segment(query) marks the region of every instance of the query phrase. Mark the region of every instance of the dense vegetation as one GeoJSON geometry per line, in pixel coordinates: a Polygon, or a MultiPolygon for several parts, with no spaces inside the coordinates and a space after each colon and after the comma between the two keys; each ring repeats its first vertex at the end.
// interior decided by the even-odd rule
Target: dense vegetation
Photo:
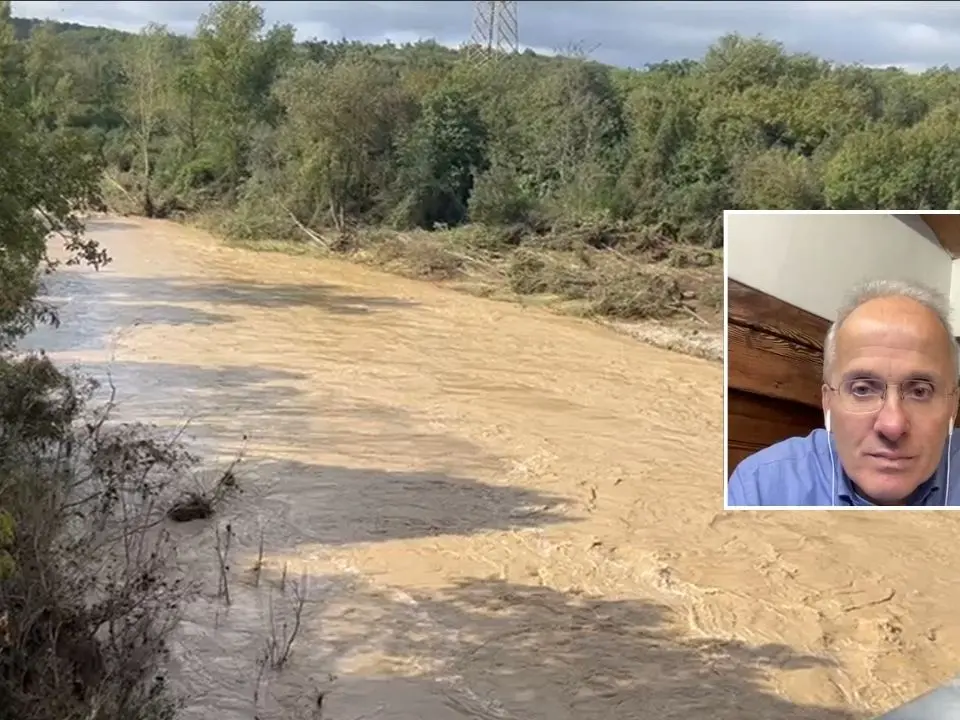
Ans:
{"type": "Polygon", "coordinates": [[[262,9],[250,3],[219,3],[202,18],[192,41],[150,26],[138,37],[101,29],[41,26],[28,36],[31,101],[46,110],[46,123],[83,127],[96,137],[110,165],[135,174],[147,209],[198,208],[205,202],[226,201],[244,209],[282,204],[309,226],[348,222],[433,228],[435,224],[581,222],[588,218],[674,224],[692,239],[715,244],[717,214],[730,207],[820,208],[949,207],[958,203],[954,150],[960,74],[945,68],[911,76],[903,71],[834,66],[808,55],[787,54],[778,43],[732,36],[721,38],[701,60],[663,63],[640,71],[614,69],[581,59],[542,57],[527,53],[478,68],[453,51],[429,42],[403,47],[317,42],[294,44],[292,27],[264,28],[262,9]]]}
{"type": "Polygon", "coordinates": [[[701,250],[721,247],[723,208],[948,208],[960,205],[960,176],[955,172],[959,74],[944,68],[913,76],[900,70],[839,67],[805,54],[789,54],[775,41],[723,36],[699,61],[666,62],[640,70],[615,69],[581,58],[552,58],[526,53],[481,64],[429,41],[407,46],[295,41],[292,27],[265,28],[262,9],[249,2],[212,4],[190,40],[153,25],[134,36],[110,30],[18,22],[27,57],[30,102],[46,127],[74,127],[95,144],[107,169],[105,195],[112,207],[153,216],[196,213],[216,218],[221,232],[238,240],[310,239],[328,249],[364,253],[383,263],[401,258],[416,273],[453,278],[468,268],[491,268],[517,294],[553,293],[586,301],[589,310],[625,318],[671,314],[713,275],[701,268],[716,263],[717,256],[701,250]]]}
{"type": "Polygon", "coordinates": [[[718,254],[703,251],[721,247],[723,208],[950,208],[960,206],[960,173],[956,173],[960,74],[943,67],[913,76],[901,70],[838,66],[805,54],[789,54],[776,42],[732,36],[720,38],[701,60],[666,62],[637,71],[607,67],[583,58],[519,55],[481,64],[429,41],[405,46],[295,41],[292,27],[265,28],[262,9],[250,2],[212,3],[191,40],[151,25],[139,34],[17,21],[26,56],[29,102],[44,127],[80,129],[108,169],[104,191],[111,207],[153,216],[192,214],[215,218],[224,235],[249,242],[294,238],[388,263],[401,258],[407,271],[452,278],[469,269],[489,269],[518,294],[552,293],[586,302],[588,310],[621,317],[665,316],[709,285],[718,254]]]}

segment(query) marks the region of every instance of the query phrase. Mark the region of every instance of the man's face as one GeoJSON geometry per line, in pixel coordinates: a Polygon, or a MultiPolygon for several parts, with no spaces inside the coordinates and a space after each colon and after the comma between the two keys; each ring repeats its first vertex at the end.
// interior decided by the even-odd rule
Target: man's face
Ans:
{"type": "MultiPolygon", "coordinates": [[[[823,408],[831,411],[831,427],[841,465],[863,494],[877,504],[899,504],[934,473],[941,458],[949,423],[956,410],[956,396],[926,405],[902,401],[898,385],[890,385],[887,390],[882,408],[872,413],[849,412],[837,394],[823,387],[823,408]]],[[[920,379],[931,379],[938,393],[951,392],[956,385],[949,338],[934,313],[915,301],[905,298],[880,298],[866,303],[853,312],[837,331],[834,363],[830,371],[829,384],[836,388],[847,379],[872,378],[889,383],[900,383],[920,379]]]]}

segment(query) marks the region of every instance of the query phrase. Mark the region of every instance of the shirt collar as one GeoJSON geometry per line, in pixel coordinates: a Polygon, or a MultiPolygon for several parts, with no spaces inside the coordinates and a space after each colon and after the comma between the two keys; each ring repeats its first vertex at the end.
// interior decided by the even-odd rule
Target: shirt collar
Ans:
{"type": "MultiPolygon", "coordinates": [[[[855,506],[874,506],[871,502],[862,497],[857,491],[850,478],[841,466],[836,498],[838,505],[855,506]]],[[[905,506],[924,506],[932,495],[940,489],[942,482],[944,466],[942,459],[933,475],[915,490],[910,500],[905,506]]]]}

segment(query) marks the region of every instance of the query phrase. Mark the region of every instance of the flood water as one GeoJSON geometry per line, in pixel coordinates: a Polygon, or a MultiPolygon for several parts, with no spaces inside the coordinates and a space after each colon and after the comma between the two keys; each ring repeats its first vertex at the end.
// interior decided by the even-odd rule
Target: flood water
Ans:
{"type": "Polygon", "coordinates": [[[956,611],[960,517],[955,514],[724,513],[722,509],[722,366],[649,347],[589,323],[486,300],[339,262],[229,249],[201,232],[165,222],[99,219],[88,228],[115,259],[106,270],[64,269],[49,281],[49,295],[61,308],[63,327],[36,333],[30,343],[117,385],[119,417],[174,428],[187,420],[197,452],[225,462],[248,440],[239,479],[243,494],[229,501],[216,521],[234,528],[229,607],[219,597],[213,520],[175,526],[180,564],[204,583],[204,593],[188,607],[173,650],[173,677],[188,699],[183,718],[224,720],[260,718],[585,720],[786,718],[824,720],[871,717],[960,671],[960,631],[956,611]],[[307,583],[301,626],[287,667],[264,675],[256,711],[257,656],[274,626],[293,622],[291,581],[307,583]],[[263,534],[266,566],[257,585],[252,570],[263,534]]]}

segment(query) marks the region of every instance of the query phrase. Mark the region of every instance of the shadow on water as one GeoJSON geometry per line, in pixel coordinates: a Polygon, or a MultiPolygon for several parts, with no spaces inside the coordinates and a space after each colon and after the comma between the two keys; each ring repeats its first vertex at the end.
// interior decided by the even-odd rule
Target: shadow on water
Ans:
{"type": "MultiPolygon", "coordinates": [[[[822,709],[799,707],[762,691],[764,670],[798,670],[831,666],[830,660],[797,653],[784,645],[751,646],[741,642],[716,639],[683,639],[671,625],[670,610],[650,601],[592,599],[547,588],[500,581],[471,579],[433,595],[413,595],[420,610],[442,627],[459,629],[457,654],[482,671],[471,675],[468,665],[448,669],[462,672],[475,692],[497,691],[507,710],[529,720],[561,717],[736,718],[794,718],[798,720],[840,720],[850,715],[822,709]],[[509,697],[525,699],[509,702],[509,697]]],[[[404,640],[394,635],[383,643],[389,655],[392,643],[404,640]]]]}
{"type": "Polygon", "coordinates": [[[209,367],[187,364],[152,362],[83,362],[69,367],[80,376],[93,378],[102,385],[94,402],[105,402],[111,387],[115,389],[115,404],[124,417],[137,418],[159,426],[179,426],[188,422],[194,430],[212,439],[236,441],[255,430],[264,431],[267,437],[296,439],[303,435],[304,419],[317,415],[316,405],[295,402],[304,392],[295,384],[306,379],[304,374],[255,366],[235,366],[209,367]]]}
{"type": "Polygon", "coordinates": [[[44,299],[58,309],[62,324],[61,328],[41,328],[23,343],[24,348],[51,351],[107,349],[117,334],[137,326],[208,326],[237,322],[244,308],[271,309],[307,307],[335,315],[360,316],[378,312],[416,307],[416,303],[398,298],[359,295],[342,292],[333,284],[298,284],[256,283],[234,280],[222,282],[189,277],[167,278],[144,278],[89,272],[58,272],[44,279],[44,299]],[[216,310],[193,307],[191,303],[213,305],[216,310]]]}
{"type": "Polygon", "coordinates": [[[104,273],[55,273],[45,280],[44,290],[47,295],[65,296],[99,302],[122,301],[168,303],[206,303],[263,308],[315,307],[332,313],[361,314],[380,309],[416,307],[414,302],[394,297],[357,295],[342,292],[338,285],[323,283],[258,283],[233,279],[221,281],[189,276],[175,277],[135,277],[104,273]]]}
{"type": "Polygon", "coordinates": [[[227,314],[210,312],[189,307],[172,305],[155,306],[112,303],[104,300],[89,306],[83,306],[78,302],[71,302],[66,308],[58,301],[53,302],[63,324],[59,328],[46,325],[39,326],[19,344],[22,350],[43,350],[51,353],[68,351],[109,350],[120,334],[127,330],[144,325],[191,326],[203,327],[234,322],[235,318],[227,314]],[[70,318],[70,323],[64,323],[64,316],[69,314],[79,315],[82,319],[80,323],[70,318]]]}
{"type": "MultiPolygon", "coordinates": [[[[316,687],[325,693],[324,703],[328,718],[374,717],[387,719],[566,720],[743,720],[747,718],[776,718],[780,720],[853,720],[858,716],[839,710],[791,703],[767,690],[766,672],[826,669],[832,666],[829,660],[798,653],[782,645],[753,646],[733,640],[685,638],[669,608],[650,601],[600,599],[547,588],[487,579],[468,579],[436,593],[413,593],[402,597],[363,585],[356,577],[335,575],[310,578],[311,598],[289,667],[270,677],[269,707],[259,717],[308,717],[299,713],[316,698],[316,687]]],[[[254,657],[267,632],[265,623],[259,630],[247,631],[241,646],[233,646],[233,658],[242,657],[248,669],[234,665],[234,671],[250,679],[250,691],[235,688],[232,702],[216,699],[219,708],[251,707],[254,657]]],[[[247,587],[237,592],[265,595],[278,590],[247,587]]],[[[235,619],[226,616],[224,634],[236,641],[230,630],[235,619]]],[[[200,717],[199,706],[189,709],[187,718],[200,717]]],[[[186,689],[198,691],[203,676],[193,676],[198,685],[186,689]]],[[[202,662],[199,657],[187,658],[186,665],[202,662]]]]}
{"type": "Polygon", "coordinates": [[[564,499],[526,488],[483,482],[472,476],[496,479],[502,474],[501,463],[467,441],[441,432],[416,431],[422,424],[407,410],[362,400],[323,395],[322,389],[307,398],[300,374],[254,367],[205,368],[189,365],[150,363],[83,364],[78,371],[102,381],[108,375],[116,390],[117,418],[141,418],[171,433],[187,424],[187,443],[205,456],[238,447],[246,435],[252,445],[238,472],[245,495],[241,504],[254,510],[268,521],[267,537],[277,544],[315,542],[336,545],[535,527],[577,519],[559,512],[564,499]],[[284,450],[342,460],[344,465],[314,463],[279,456],[284,450]],[[380,470],[385,458],[399,466],[427,465],[431,471],[380,470]]]}
{"type": "Polygon", "coordinates": [[[86,223],[87,231],[96,231],[98,234],[104,232],[121,232],[125,235],[130,235],[131,229],[137,226],[130,221],[114,220],[99,217],[94,219],[88,219],[86,223]]]}
{"type": "Polygon", "coordinates": [[[430,423],[410,410],[350,395],[313,381],[308,374],[258,366],[213,366],[152,362],[110,362],[77,364],[73,369],[102,383],[98,401],[106,399],[110,383],[115,387],[117,411],[125,418],[142,418],[160,427],[173,428],[188,424],[187,435],[214,446],[236,447],[244,437],[273,452],[300,450],[309,454],[326,453],[341,454],[356,463],[382,463],[384,457],[400,463],[426,464],[454,472],[492,471],[500,464],[468,440],[442,432],[422,429],[430,423]]]}
{"type": "MultiPolygon", "coordinates": [[[[352,545],[372,542],[384,557],[412,561],[417,547],[401,552],[384,541],[538,528],[577,519],[564,512],[562,498],[503,482],[499,461],[462,439],[431,430],[427,419],[326,387],[311,387],[307,375],[254,366],[208,367],[186,364],[120,362],[84,365],[81,370],[103,379],[109,373],[118,390],[121,416],[173,427],[192,417],[192,432],[215,449],[231,445],[247,433],[258,447],[240,468],[241,497],[224,510],[238,529],[231,607],[225,609],[209,588],[189,609],[175,650],[176,680],[189,697],[185,718],[250,719],[257,657],[267,636],[279,563],[302,553],[313,573],[302,625],[290,666],[268,678],[275,707],[260,717],[306,718],[294,709],[316,704],[316,688],[327,690],[324,718],[398,720],[626,720],[635,718],[701,720],[781,719],[788,720],[855,720],[849,713],[790,703],[766,689],[767,672],[829,670],[830,662],[777,646],[754,647],[725,639],[693,639],[667,608],[650,601],[597,599],[577,593],[498,580],[468,579],[440,590],[399,593],[376,587],[348,565],[352,545]],[[245,580],[258,545],[262,522],[269,571],[259,588],[245,580]]],[[[64,273],[49,279],[48,292],[55,300],[70,298],[63,311],[72,317],[61,330],[33,340],[30,347],[102,349],[116,330],[139,324],[208,326],[233,321],[242,308],[314,307],[346,316],[411,307],[398,299],[340,294],[333,285],[287,285],[208,281],[191,277],[139,279],[110,274],[64,273]]],[[[217,582],[212,524],[201,520],[175,529],[184,566],[200,571],[207,586],[217,582]]]]}
{"type": "MultiPolygon", "coordinates": [[[[238,525],[255,514],[262,525],[266,546],[318,544],[333,546],[450,536],[464,537],[495,530],[521,530],[577,521],[578,517],[561,513],[565,499],[529,488],[490,484],[466,476],[434,471],[401,471],[381,469],[364,469],[251,456],[238,465],[237,475],[242,497],[235,510],[228,511],[238,525]]],[[[260,537],[238,537],[237,547],[254,551],[260,537]]],[[[190,535],[206,532],[201,525],[185,526],[181,532],[190,535]]]]}

